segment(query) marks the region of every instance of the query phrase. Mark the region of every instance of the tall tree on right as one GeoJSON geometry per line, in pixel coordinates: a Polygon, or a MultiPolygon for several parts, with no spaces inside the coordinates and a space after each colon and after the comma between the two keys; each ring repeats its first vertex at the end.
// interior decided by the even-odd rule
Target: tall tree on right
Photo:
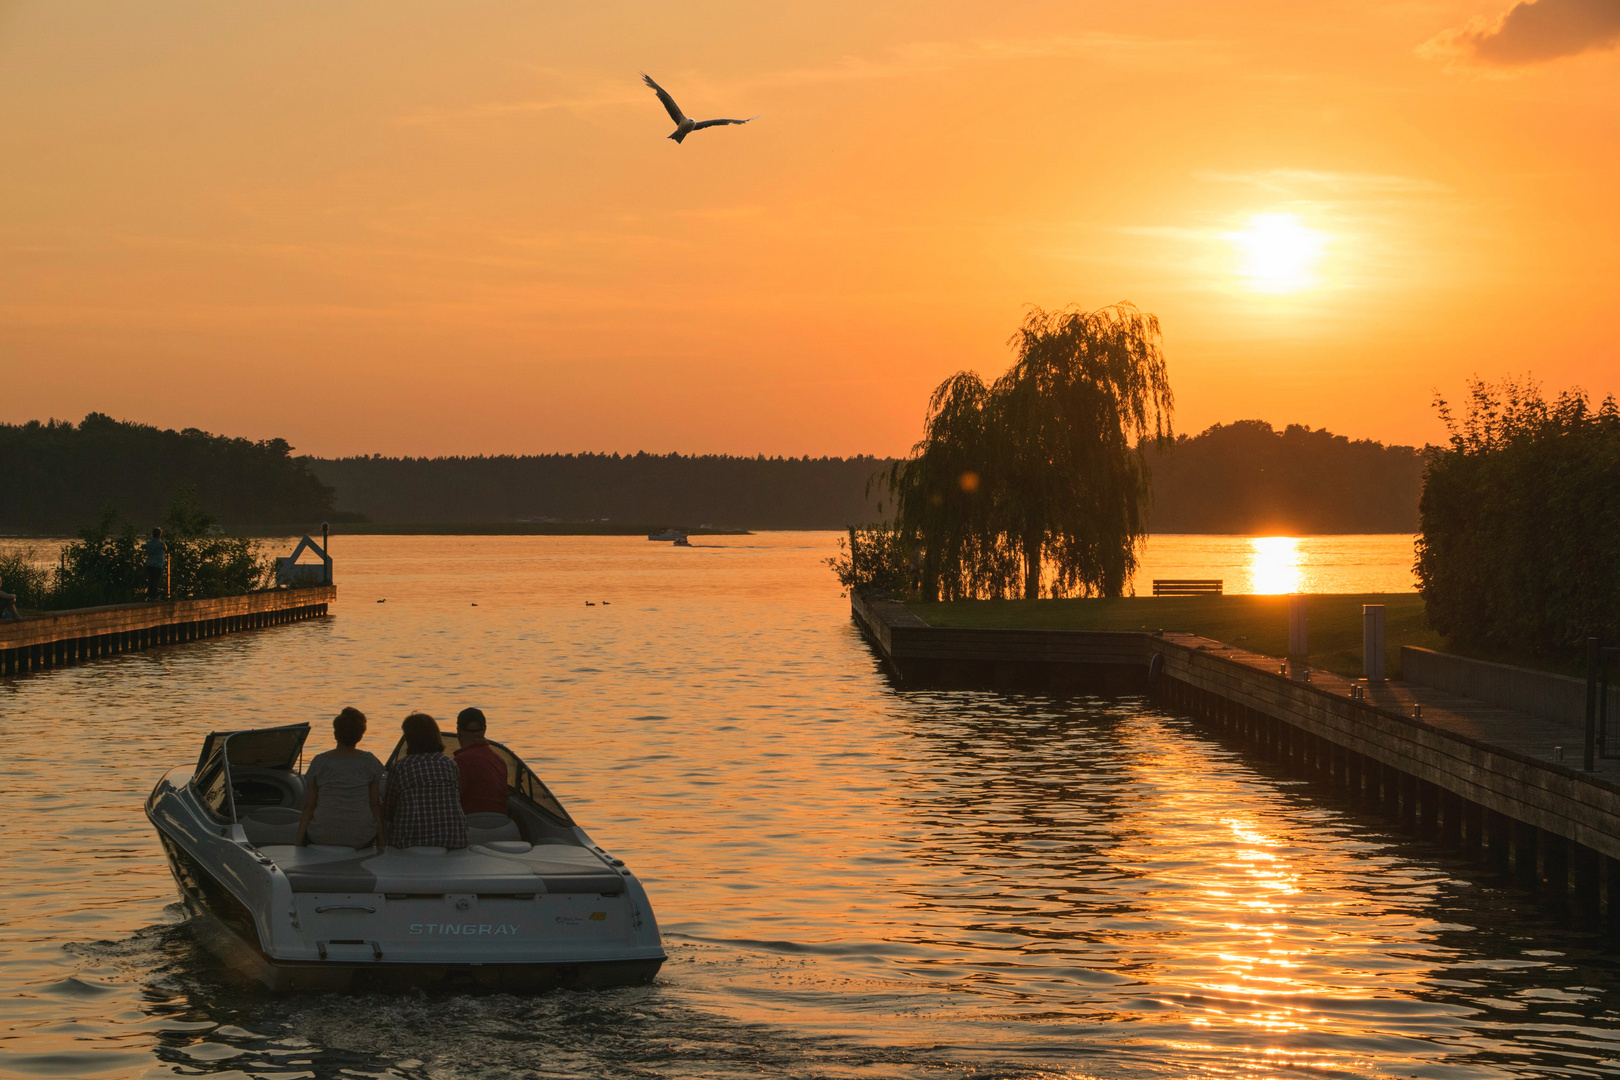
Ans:
{"type": "Polygon", "coordinates": [[[1529,655],[1578,656],[1589,636],[1610,643],[1620,640],[1620,404],[1611,396],[1596,404],[1579,388],[1547,400],[1533,382],[1508,380],[1496,385],[1471,380],[1462,416],[1455,416],[1443,400],[1436,402],[1451,434],[1448,444],[1431,450],[1421,502],[1415,569],[1430,625],[1454,644],[1529,655]]]}

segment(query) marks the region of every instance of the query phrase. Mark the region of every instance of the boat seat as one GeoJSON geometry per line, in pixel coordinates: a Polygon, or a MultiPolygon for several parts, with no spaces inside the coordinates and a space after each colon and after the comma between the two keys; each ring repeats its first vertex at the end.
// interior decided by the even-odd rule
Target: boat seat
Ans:
{"type": "Polygon", "coordinates": [[[522,839],[518,824],[508,815],[489,812],[480,812],[465,815],[470,846],[496,841],[517,841],[522,839]]]}
{"type": "Polygon", "coordinates": [[[434,894],[455,893],[507,894],[623,893],[625,880],[584,848],[545,844],[526,853],[510,854],[485,848],[455,849],[442,853],[423,853],[397,848],[359,852],[348,858],[296,848],[280,848],[268,853],[284,872],[294,893],[434,894]]]}
{"type": "Polygon", "coordinates": [[[258,847],[269,845],[290,845],[295,842],[301,814],[299,810],[286,807],[264,806],[243,810],[239,816],[239,821],[249,842],[258,847]]]}

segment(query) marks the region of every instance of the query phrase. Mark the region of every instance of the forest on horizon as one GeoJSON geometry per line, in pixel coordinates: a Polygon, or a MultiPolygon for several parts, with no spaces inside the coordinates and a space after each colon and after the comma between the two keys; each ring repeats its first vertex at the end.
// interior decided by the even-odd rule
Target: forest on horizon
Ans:
{"type": "MultiPolygon", "coordinates": [[[[165,430],[90,413],[80,425],[59,421],[0,424],[0,531],[66,534],[97,519],[108,506],[140,525],[159,521],[183,485],[228,527],[302,526],[359,517],[378,524],[479,524],[608,520],[626,523],[766,529],[834,529],[878,520],[882,489],[867,482],[892,460],[874,457],[776,458],[714,455],[590,454],[427,458],[366,456],[327,459],[294,456],[285,440],[250,441],[191,430],[165,430]]],[[[1153,472],[1152,532],[1338,533],[1415,531],[1426,457],[1422,449],[1357,440],[1296,424],[1278,431],[1265,421],[1245,420],[1178,437],[1167,451],[1144,447],[1153,472]]]]}

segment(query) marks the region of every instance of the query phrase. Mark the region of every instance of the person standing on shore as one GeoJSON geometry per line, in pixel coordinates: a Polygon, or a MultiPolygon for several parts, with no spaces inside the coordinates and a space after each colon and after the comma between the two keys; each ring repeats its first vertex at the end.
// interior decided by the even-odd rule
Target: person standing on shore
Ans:
{"type": "Polygon", "coordinates": [[[155,601],[167,598],[167,588],[168,548],[162,537],[162,529],[154,526],[150,539],[145,542],[147,581],[147,601],[155,601]]]}

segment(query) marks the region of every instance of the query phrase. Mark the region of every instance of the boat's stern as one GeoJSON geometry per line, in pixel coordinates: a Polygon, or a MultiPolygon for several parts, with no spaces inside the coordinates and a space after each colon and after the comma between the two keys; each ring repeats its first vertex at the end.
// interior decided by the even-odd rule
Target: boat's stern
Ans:
{"type": "Polygon", "coordinates": [[[656,923],[639,880],[579,847],[508,844],[503,852],[479,846],[461,851],[268,847],[263,851],[279,870],[267,958],[279,969],[274,983],[293,989],[376,983],[498,985],[616,985],[651,981],[665,958],[656,923]]]}

